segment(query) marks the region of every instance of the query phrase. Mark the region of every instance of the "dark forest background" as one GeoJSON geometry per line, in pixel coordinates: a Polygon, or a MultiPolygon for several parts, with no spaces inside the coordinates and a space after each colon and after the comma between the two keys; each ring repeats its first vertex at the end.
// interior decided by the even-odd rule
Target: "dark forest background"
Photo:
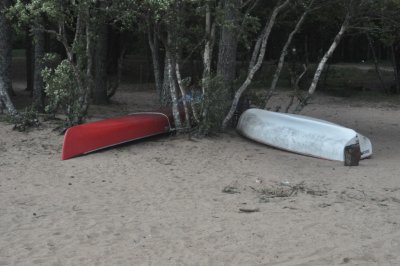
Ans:
{"type": "Polygon", "coordinates": [[[384,95],[400,94],[400,81],[398,76],[400,68],[400,1],[394,0],[377,1],[363,0],[281,0],[268,1],[248,0],[149,0],[145,1],[127,0],[116,1],[104,0],[2,0],[0,7],[0,107],[16,124],[29,125],[41,114],[51,115],[64,114],[66,127],[83,123],[88,114],[88,106],[108,104],[122,83],[147,84],[148,89],[156,91],[160,107],[171,107],[176,127],[183,131],[194,127],[203,135],[226,128],[237,114],[250,103],[260,108],[271,109],[277,89],[289,91],[292,96],[280,111],[298,113],[308,104],[317,90],[341,96],[348,96],[360,91],[384,95]],[[13,80],[23,81],[31,95],[31,102],[22,108],[14,104],[18,97],[13,88],[13,80]],[[186,114],[186,119],[181,119],[180,113],[186,114]]]}

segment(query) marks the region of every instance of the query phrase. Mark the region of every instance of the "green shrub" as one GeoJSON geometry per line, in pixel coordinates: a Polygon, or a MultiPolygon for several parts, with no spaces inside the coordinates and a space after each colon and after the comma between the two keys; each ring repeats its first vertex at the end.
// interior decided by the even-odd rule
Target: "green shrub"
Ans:
{"type": "Polygon", "coordinates": [[[224,119],[231,104],[231,98],[229,92],[223,87],[221,82],[219,78],[214,78],[209,81],[209,89],[200,101],[192,102],[195,106],[196,110],[201,110],[200,114],[202,118],[198,126],[198,133],[201,135],[208,135],[220,132],[223,119],[224,119]]]}
{"type": "Polygon", "coordinates": [[[9,117],[9,121],[14,125],[13,129],[21,132],[25,131],[29,128],[34,127],[38,127],[40,124],[38,117],[38,113],[32,109],[28,108],[23,112],[17,114],[17,115],[9,117]]]}
{"type": "Polygon", "coordinates": [[[54,68],[50,67],[45,68],[42,73],[45,84],[45,91],[48,98],[48,102],[45,109],[47,113],[56,113],[61,108],[67,117],[67,126],[81,123],[86,111],[81,98],[86,96],[83,88],[77,83],[78,77],[70,62],[65,59],[54,68]]]}

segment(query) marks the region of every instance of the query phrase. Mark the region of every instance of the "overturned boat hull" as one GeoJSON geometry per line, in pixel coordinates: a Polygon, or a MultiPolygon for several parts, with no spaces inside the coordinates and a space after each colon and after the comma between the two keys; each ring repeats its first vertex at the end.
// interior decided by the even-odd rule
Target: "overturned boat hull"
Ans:
{"type": "Polygon", "coordinates": [[[361,154],[361,159],[367,158],[372,155],[372,146],[369,139],[353,130],[330,122],[301,115],[286,114],[257,109],[249,109],[242,114],[237,125],[237,131],[242,135],[256,141],[281,149],[301,154],[332,160],[341,161],[345,161],[344,151],[346,147],[359,143],[361,154]]]}
{"type": "Polygon", "coordinates": [[[170,122],[171,116],[164,113],[152,112],[145,113],[137,113],[83,124],[71,127],[65,132],[62,150],[62,160],[68,159],[80,155],[117,145],[127,142],[166,133],[171,132],[171,124],[170,122]]]}

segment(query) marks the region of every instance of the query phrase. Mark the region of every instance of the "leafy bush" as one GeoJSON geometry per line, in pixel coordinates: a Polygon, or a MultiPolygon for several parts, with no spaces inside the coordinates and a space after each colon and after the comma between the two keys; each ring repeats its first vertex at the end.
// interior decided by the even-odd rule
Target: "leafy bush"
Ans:
{"type": "Polygon", "coordinates": [[[34,127],[38,127],[40,124],[37,112],[32,109],[25,109],[25,111],[20,113],[17,114],[19,115],[11,116],[10,118],[10,122],[14,125],[13,129],[21,132],[25,131],[29,128],[34,127]]]}
{"type": "Polygon", "coordinates": [[[45,91],[48,98],[48,102],[46,108],[46,112],[51,113],[56,113],[61,108],[67,117],[67,126],[69,126],[80,123],[84,115],[85,109],[81,100],[84,95],[83,87],[82,89],[77,82],[77,77],[72,65],[69,61],[64,60],[54,68],[50,67],[45,68],[42,73],[45,84],[45,91]]]}
{"type": "Polygon", "coordinates": [[[209,81],[209,89],[203,97],[201,101],[193,102],[192,103],[197,110],[201,110],[200,114],[202,117],[198,126],[198,133],[201,135],[208,135],[220,132],[222,122],[231,104],[231,101],[229,93],[222,85],[219,78],[214,78],[209,81]]]}

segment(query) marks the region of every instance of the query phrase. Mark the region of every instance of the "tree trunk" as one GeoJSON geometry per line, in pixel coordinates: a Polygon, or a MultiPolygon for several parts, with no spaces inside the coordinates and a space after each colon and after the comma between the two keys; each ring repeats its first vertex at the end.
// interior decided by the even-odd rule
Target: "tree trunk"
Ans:
{"type": "Polygon", "coordinates": [[[34,68],[33,91],[33,100],[32,105],[33,109],[39,112],[44,112],[44,84],[42,76],[42,72],[44,68],[44,64],[43,59],[45,55],[45,33],[37,28],[39,25],[43,25],[43,18],[38,18],[35,25],[33,30],[35,43],[34,44],[34,68]]]}
{"type": "Polygon", "coordinates": [[[392,44],[391,46],[392,62],[394,71],[395,81],[395,85],[396,93],[399,94],[400,94],[400,48],[394,46],[396,45],[392,44]]]}
{"type": "Polygon", "coordinates": [[[174,120],[175,128],[178,130],[182,128],[182,123],[180,117],[178,102],[178,95],[176,85],[176,69],[175,71],[176,63],[176,40],[175,25],[169,25],[167,41],[166,49],[166,53],[168,68],[168,76],[163,78],[169,80],[170,95],[172,103],[172,111],[174,120]]]}
{"type": "Polygon", "coordinates": [[[167,50],[168,66],[168,75],[167,79],[169,80],[169,85],[172,104],[172,109],[175,127],[177,129],[181,129],[182,127],[179,110],[178,103],[178,96],[177,92],[176,83],[175,72],[176,74],[175,67],[175,59],[174,59],[172,54],[168,51],[167,50]]]}
{"type": "Polygon", "coordinates": [[[216,26],[215,21],[212,21],[211,10],[211,1],[206,1],[205,26],[205,43],[203,53],[203,70],[201,83],[202,93],[202,98],[203,98],[199,112],[200,112],[200,120],[206,124],[208,115],[208,107],[206,103],[208,97],[210,82],[212,77],[211,68],[215,39],[215,28],[216,26]]]}
{"type": "Polygon", "coordinates": [[[4,1],[0,5],[0,31],[1,29],[0,36],[0,55],[1,61],[0,72],[0,76],[2,76],[5,88],[9,95],[14,95],[12,87],[11,69],[12,61],[12,50],[11,29],[11,25],[7,18],[5,17],[4,10],[10,6],[11,2],[8,0],[1,0],[4,1]]]}
{"type": "Polygon", "coordinates": [[[308,34],[305,34],[304,41],[304,60],[306,65],[308,66],[309,64],[309,57],[310,59],[309,50],[309,38],[308,34]]]}
{"type": "Polygon", "coordinates": [[[151,28],[150,23],[149,21],[148,38],[149,45],[151,52],[153,69],[154,75],[154,79],[156,90],[159,96],[161,96],[162,88],[162,77],[160,67],[159,45],[159,42],[156,35],[155,30],[156,29],[151,28]]]}
{"type": "MultiPolygon", "coordinates": [[[[8,92],[6,88],[6,84],[4,81],[2,76],[0,76],[0,109],[1,111],[4,107],[8,114],[14,116],[18,114],[9,96],[8,92]]],[[[1,29],[0,30],[0,36],[1,34],[1,29]]]]}
{"type": "Polygon", "coordinates": [[[160,105],[163,107],[168,106],[171,102],[170,88],[169,75],[169,71],[168,58],[166,52],[165,54],[164,62],[163,77],[162,82],[162,86],[159,97],[160,101],[160,105]]]}
{"type": "Polygon", "coordinates": [[[29,28],[27,28],[25,34],[26,38],[25,43],[26,41],[26,48],[25,52],[26,58],[26,90],[32,92],[33,92],[33,84],[34,62],[33,57],[34,59],[33,41],[32,37],[31,37],[29,28]]]}
{"type": "Polygon", "coordinates": [[[212,23],[211,18],[211,9],[210,4],[208,1],[206,4],[206,16],[205,27],[206,37],[204,49],[203,54],[203,65],[202,84],[202,88],[203,98],[207,92],[209,86],[209,82],[211,78],[211,64],[214,44],[215,32],[215,23],[212,23]]]}
{"type": "Polygon", "coordinates": [[[321,91],[323,91],[327,90],[327,82],[328,78],[331,68],[331,64],[327,63],[327,64],[324,77],[323,80],[321,91]]]}
{"type": "Polygon", "coordinates": [[[127,47],[127,43],[128,43],[125,39],[125,33],[121,32],[113,27],[109,26],[108,29],[108,40],[107,63],[107,95],[108,101],[115,95],[120,85],[122,77],[124,58],[126,53],[127,47]]]}
{"type": "Polygon", "coordinates": [[[375,69],[376,72],[379,80],[381,84],[381,90],[385,93],[389,92],[388,91],[386,87],[385,83],[382,77],[382,73],[381,73],[377,56],[375,51],[375,47],[372,39],[370,35],[367,32],[366,36],[368,41],[369,47],[368,51],[371,51],[371,53],[373,57],[375,69]]]}
{"type": "Polygon", "coordinates": [[[3,0],[0,4],[0,111],[4,108],[9,114],[13,116],[18,114],[9,96],[10,84],[11,79],[10,75],[11,57],[12,48],[10,36],[11,27],[7,21],[5,15],[3,11],[9,6],[10,2],[9,0],[3,0]]]}
{"type": "Polygon", "coordinates": [[[219,46],[217,68],[217,75],[222,78],[223,86],[227,96],[230,98],[233,97],[232,84],[235,79],[236,67],[236,61],[238,42],[238,36],[237,31],[240,5],[240,1],[236,0],[223,0],[223,25],[221,31],[221,35],[218,46],[219,46]]]}
{"type": "Polygon", "coordinates": [[[276,88],[285,60],[286,56],[288,52],[288,49],[292,42],[294,36],[298,31],[303,23],[306,17],[309,12],[309,9],[313,3],[313,1],[312,1],[309,6],[303,13],[292,32],[290,33],[286,42],[282,50],[278,65],[272,80],[271,85],[266,97],[265,107],[264,107],[266,110],[268,102],[276,88]]]}
{"type": "Polygon", "coordinates": [[[185,115],[185,127],[189,129],[191,124],[190,119],[190,115],[187,101],[186,96],[186,87],[185,89],[183,82],[182,84],[182,80],[180,72],[180,66],[178,62],[176,64],[176,76],[178,84],[182,97],[182,101],[184,109],[185,115]]]}
{"type": "Polygon", "coordinates": [[[314,93],[317,87],[318,82],[322,72],[329,58],[330,58],[340,42],[344,34],[348,28],[350,22],[350,18],[351,18],[349,13],[347,13],[345,18],[339,31],[335,37],[333,42],[328,50],[324,55],[321,60],[318,66],[314,75],[314,77],[310,86],[306,97],[298,104],[294,112],[297,113],[301,112],[301,111],[308,103],[308,102],[314,93]]]}
{"type": "Polygon", "coordinates": [[[266,48],[271,31],[275,23],[276,19],[278,15],[290,2],[290,0],[286,0],[283,2],[279,2],[275,7],[272,12],[271,16],[257,40],[249,66],[248,74],[246,79],[240,87],[236,92],[230,109],[228,113],[224,119],[222,123],[222,129],[226,128],[234,113],[237,107],[237,105],[242,94],[247,88],[251,83],[253,78],[256,73],[260,68],[262,64],[266,50],[266,48]]]}
{"type": "Polygon", "coordinates": [[[103,22],[102,25],[99,25],[98,32],[98,36],[96,41],[94,69],[94,82],[93,103],[96,104],[107,104],[108,100],[107,93],[107,61],[108,39],[108,25],[103,22]]]}
{"type": "Polygon", "coordinates": [[[85,24],[85,31],[86,45],[85,49],[86,61],[86,80],[87,78],[86,85],[86,97],[93,97],[94,89],[94,78],[93,74],[94,62],[94,48],[93,31],[93,26],[89,18],[90,18],[90,9],[86,7],[85,14],[86,19],[85,24]]]}
{"type": "Polygon", "coordinates": [[[120,85],[121,82],[124,63],[124,59],[126,52],[127,48],[125,42],[120,49],[120,53],[118,56],[116,69],[117,73],[114,74],[114,76],[113,80],[110,80],[109,78],[108,84],[108,88],[107,97],[109,101],[115,94],[120,85]]]}
{"type": "Polygon", "coordinates": [[[288,68],[290,76],[291,81],[291,85],[293,89],[293,91],[288,104],[287,105],[285,109],[285,113],[288,113],[294,102],[295,97],[299,97],[299,83],[300,81],[306,73],[307,71],[307,65],[305,64],[303,64],[303,72],[298,75],[292,67],[290,67],[288,68]]]}

